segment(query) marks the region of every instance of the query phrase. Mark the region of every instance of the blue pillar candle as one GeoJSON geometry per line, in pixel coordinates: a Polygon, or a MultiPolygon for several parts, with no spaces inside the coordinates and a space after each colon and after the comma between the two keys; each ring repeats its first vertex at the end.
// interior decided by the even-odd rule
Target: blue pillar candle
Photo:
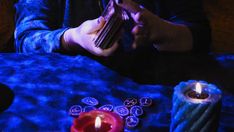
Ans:
{"type": "Polygon", "coordinates": [[[191,80],[187,82],[182,82],[178,85],[175,87],[173,97],[173,105],[171,117],[171,122],[170,131],[173,132],[181,132],[186,131],[190,132],[205,131],[217,131],[218,124],[219,120],[219,115],[221,107],[221,92],[215,85],[206,83],[207,82],[201,81],[197,81],[191,80]]]}

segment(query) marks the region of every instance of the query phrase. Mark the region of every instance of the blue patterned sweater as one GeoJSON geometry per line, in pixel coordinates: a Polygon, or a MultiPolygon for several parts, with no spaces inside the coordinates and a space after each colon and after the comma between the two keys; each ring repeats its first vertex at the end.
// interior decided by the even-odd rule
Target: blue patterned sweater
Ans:
{"type": "MultiPolygon", "coordinates": [[[[79,26],[83,22],[89,19],[93,19],[98,17],[101,13],[104,6],[108,0],[19,0],[16,6],[16,23],[15,38],[16,40],[15,45],[17,52],[57,52],[61,50],[60,45],[60,39],[65,30],[69,28],[79,26]]],[[[210,31],[209,24],[203,11],[202,4],[202,0],[192,0],[194,1],[182,0],[136,0],[142,5],[162,18],[175,23],[185,24],[191,31],[193,36],[194,48],[195,51],[208,51],[209,47],[210,39],[210,31]]],[[[132,37],[125,37],[130,35],[126,32],[124,39],[124,45],[129,45],[132,37]]],[[[126,24],[128,28],[130,27],[129,24],[126,24]]]]}

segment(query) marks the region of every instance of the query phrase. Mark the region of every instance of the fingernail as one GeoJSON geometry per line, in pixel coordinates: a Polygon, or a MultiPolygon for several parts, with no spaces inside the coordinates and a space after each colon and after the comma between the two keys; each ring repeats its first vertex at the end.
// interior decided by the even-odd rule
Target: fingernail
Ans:
{"type": "Polygon", "coordinates": [[[101,17],[99,17],[97,21],[98,23],[99,25],[100,23],[100,21],[101,17]]]}
{"type": "Polygon", "coordinates": [[[145,9],[143,5],[139,5],[140,10],[141,9],[145,9]]]}
{"type": "Polygon", "coordinates": [[[123,0],[117,0],[118,5],[119,4],[123,3],[123,0]]]}

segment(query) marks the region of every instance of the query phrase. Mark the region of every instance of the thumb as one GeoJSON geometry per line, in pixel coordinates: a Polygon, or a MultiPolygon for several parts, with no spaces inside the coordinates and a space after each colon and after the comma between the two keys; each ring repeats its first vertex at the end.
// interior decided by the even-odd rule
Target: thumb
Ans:
{"type": "Polygon", "coordinates": [[[90,33],[88,34],[96,32],[102,28],[105,23],[105,20],[102,16],[98,18],[93,20],[89,20],[84,23],[83,27],[86,33],[90,33]]]}
{"type": "Polygon", "coordinates": [[[115,0],[118,6],[122,7],[123,8],[129,12],[135,14],[136,14],[136,13],[141,11],[141,9],[140,5],[136,3],[131,0],[115,0]]]}

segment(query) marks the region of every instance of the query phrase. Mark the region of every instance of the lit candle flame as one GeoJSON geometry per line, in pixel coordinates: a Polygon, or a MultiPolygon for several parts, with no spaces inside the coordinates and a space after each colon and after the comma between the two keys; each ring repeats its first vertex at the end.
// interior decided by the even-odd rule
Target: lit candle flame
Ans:
{"type": "Polygon", "coordinates": [[[196,84],[195,88],[196,86],[195,91],[200,94],[202,93],[202,87],[200,83],[196,83],[196,84]]]}
{"type": "Polygon", "coordinates": [[[97,130],[101,128],[101,119],[98,115],[95,120],[95,129],[97,129],[97,130]]]}

